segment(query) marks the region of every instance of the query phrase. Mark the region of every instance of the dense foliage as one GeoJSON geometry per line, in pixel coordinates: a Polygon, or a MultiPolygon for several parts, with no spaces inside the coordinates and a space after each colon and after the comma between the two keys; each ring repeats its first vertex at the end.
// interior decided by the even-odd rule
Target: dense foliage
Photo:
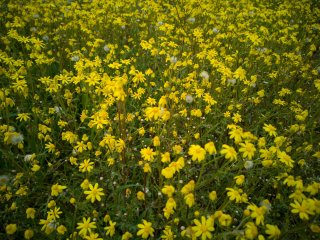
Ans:
{"type": "Polygon", "coordinates": [[[320,234],[320,32],[320,6],[317,1],[299,0],[235,0],[223,1],[201,0],[140,0],[2,0],[0,8],[0,239],[138,239],[142,238],[171,239],[320,239],[320,234]]]}

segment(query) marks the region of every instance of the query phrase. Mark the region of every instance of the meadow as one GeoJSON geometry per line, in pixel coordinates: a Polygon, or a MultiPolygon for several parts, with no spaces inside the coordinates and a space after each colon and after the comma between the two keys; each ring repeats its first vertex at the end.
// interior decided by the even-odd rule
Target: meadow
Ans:
{"type": "Polygon", "coordinates": [[[271,239],[320,239],[320,3],[315,0],[231,0],[225,1],[207,0],[1,0],[0,5],[0,239],[86,239],[91,240],[114,239],[220,239],[224,240],[271,239]]]}

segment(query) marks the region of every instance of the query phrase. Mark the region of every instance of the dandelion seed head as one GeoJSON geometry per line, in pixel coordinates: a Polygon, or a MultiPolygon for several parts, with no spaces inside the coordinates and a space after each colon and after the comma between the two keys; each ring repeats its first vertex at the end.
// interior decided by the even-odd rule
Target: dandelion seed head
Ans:
{"type": "Polygon", "coordinates": [[[186,102],[188,103],[192,103],[194,99],[193,98],[192,96],[188,94],[186,97],[186,102]]]}
{"type": "Polygon", "coordinates": [[[76,55],[75,55],[71,57],[71,61],[76,62],[80,60],[80,57],[76,55]]]}
{"type": "Polygon", "coordinates": [[[17,134],[12,135],[10,139],[10,142],[15,145],[16,145],[23,142],[24,138],[24,137],[21,133],[17,133],[17,134]]]}
{"type": "Polygon", "coordinates": [[[106,44],[103,48],[105,52],[109,52],[110,50],[110,49],[106,44]]]}
{"type": "Polygon", "coordinates": [[[177,57],[173,56],[170,57],[170,62],[172,63],[176,63],[177,61],[177,57]]]}
{"type": "Polygon", "coordinates": [[[193,23],[195,22],[195,18],[193,17],[189,17],[187,20],[188,22],[193,23]]]}
{"type": "Polygon", "coordinates": [[[200,74],[200,75],[202,78],[207,80],[208,78],[209,80],[209,75],[207,71],[202,71],[200,74]]]}
{"type": "Polygon", "coordinates": [[[32,158],[33,154],[28,154],[24,156],[24,160],[25,162],[29,162],[32,158]]]}
{"type": "Polygon", "coordinates": [[[246,161],[244,164],[244,166],[247,170],[252,168],[253,166],[253,162],[251,161],[246,161]]]}
{"type": "Polygon", "coordinates": [[[228,79],[227,82],[231,85],[235,85],[236,81],[236,79],[228,79]]]}
{"type": "Polygon", "coordinates": [[[220,29],[214,28],[212,29],[214,33],[219,33],[221,31],[219,30],[220,29]]]}
{"type": "Polygon", "coordinates": [[[0,178],[0,185],[5,184],[9,181],[9,177],[6,175],[1,175],[0,178]]]}
{"type": "Polygon", "coordinates": [[[46,35],[45,35],[41,38],[45,41],[48,42],[49,41],[49,37],[46,35]]]}

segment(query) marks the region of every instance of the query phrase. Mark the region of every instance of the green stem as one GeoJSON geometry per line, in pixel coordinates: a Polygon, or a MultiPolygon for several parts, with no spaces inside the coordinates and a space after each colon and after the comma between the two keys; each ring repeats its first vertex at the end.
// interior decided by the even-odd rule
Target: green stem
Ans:
{"type": "Polygon", "coordinates": [[[201,178],[204,171],[205,164],[205,160],[202,161],[202,166],[200,172],[196,185],[198,185],[199,182],[201,178]]]}

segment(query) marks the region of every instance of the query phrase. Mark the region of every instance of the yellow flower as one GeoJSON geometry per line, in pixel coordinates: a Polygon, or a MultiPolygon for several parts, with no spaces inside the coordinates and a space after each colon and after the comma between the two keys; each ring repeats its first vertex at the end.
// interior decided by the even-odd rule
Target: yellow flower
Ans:
{"type": "Polygon", "coordinates": [[[52,184],[51,191],[51,196],[57,196],[61,193],[64,192],[62,191],[68,187],[57,184],[54,184],[53,186],[52,184]]]}
{"type": "Polygon", "coordinates": [[[310,227],[311,231],[315,233],[320,233],[320,226],[319,226],[315,224],[311,224],[310,227]]]}
{"type": "Polygon", "coordinates": [[[49,153],[54,153],[56,150],[56,148],[54,144],[50,142],[46,144],[45,145],[45,149],[47,149],[49,153]]]}
{"type": "Polygon", "coordinates": [[[233,74],[236,79],[245,80],[246,78],[246,70],[244,70],[241,66],[239,67],[235,70],[234,74],[233,74]]]}
{"type": "Polygon", "coordinates": [[[247,157],[250,161],[254,155],[256,150],[255,146],[251,143],[246,141],[245,143],[240,143],[241,149],[240,147],[239,152],[242,152],[243,154],[243,158],[246,158],[247,157]]]}
{"type": "Polygon", "coordinates": [[[153,144],[155,147],[160,146],[160,138],[157,136],[156,135],[153,139],[153,144]]]}
{"type": "Polygon", "coordinates": [[[202,113],[200,109],[193,109],[193,111],[192,109],[190,113],[191,115],[192,116],[201,117],[202,115],[202,113]]]}
{"type": "Polygon", "coordinates": [[[145,133],[145,129],[142,127],[138,129],[138,132],[140,136],[143,136],[145,133]]]}
{"type": "Polygon", "coordinates": [[[63,225],[59,225],[57,228],[57,232],[62,235],[67,231],[67,228],[63,225]]]}
{"type": "Polygon", "coordinates": [[[232,118],[235,123],[242,122],[242,118],[240,114],[239,113],[235,113],[235,115],[234,113],[232,118]]]}
{"type": "Polygon", "coordinates": [[[74,157],[70,157],[69,160],[72,166],[73,165],[78,165],[77,160],[78,159],[74,157]]]}
{"type": "Polygon", "coordinates": [[[193,239],[191,240],[195,240],[196,238],[194,231],[193,231],[191,226],[188,227],[184,230],[181,232],[181,236],[183,237],[187,236],[186,237],[193,239]]]}
{"type": "Polygon", "coordinates": [[[88,179],[86,179],[81,183],[80,187],[84,190],[87,190],[89,187],[90,183],[88,179]]]}
{"type": "Polygon", "coordinates": [[[90,222],[91,220],[90,216],[87,220],[84,216],[83,218],[83,222],[81,223],[77,223],[77,229],[80,229],[79,235],[82,236],[87,236],[87,233],[91,233],[91,230],[95,228],[96,228],[96,222],[90,222]]]}
{"type": "Polygon", "coordinates": [[[153,149],[149,147],[141,149],[140,153],[141,153],[142,158],[147,161],[152,161],[154,160],[154,156],[157,154],[154,152],[153,153],[153,149]]]}
{"type": "Polygon", "coordinates": [[[216,191],[211,191],[209,194],[209,198],[211,201],[215,201],[217,199],[217,195],[216,191]]]}
{"type": "Polygon", "coordinates": [[[223,144],[222,147],[223,149],[219,152],[224,155],[225,155],[226,160],[227,159],[230,159],[231,161],[233,160],[237,160],[237,153],[234,148],[226,144],[223,144]]]}
{"type": "Polygon", "coordinates": [[[104,239],[100,238],[98,233],[95,233],[91,232],[90,235],[86,236],[85,239],[88,240],[102,240],[104,239]]]}
{"type": "Polygon", "coordinates": [[[194,232],[196,237],[202,236],[201,237],[202,240],[211,239],[212,237],[212,236],[211,232],[215,230],[214,227],[214,223],[212,219],[213,218],[206,219],[203,215],[201,218],[201,222],[197,219],[194,220],[194,222],[196,226],[193,226],[192,229],[194,232]]]}
{"type": "Polygon", "coordinates": [[[241,196],[240,192],[241,192],[240,190],[242,189],[237,190],[237,189],[230,188],[226,188],[226,190],[228,190],[227,196],[228,196],[231,201],[235,200],[237,204],[238,203],[241,202],[242,198],[241,200],[241,196]]]}
{"type": "Polygon", "coordinates": [[[163,236],[162,234],[161,239],[171,240],[175,238],[175,236],[173,232],[172,231],[170,226],[165,226],[165,229],[163,231],[163,236]]]}
{"type": "Polygon", "coordinates": [[[130,188],[126,188],[125,193],[126,198],[130,197],[131,193],[131,189],[130,188]]]}
{"type": "Polygon", "coordinates": [[[302,190],[300,189],[296,189],[293,193],[289,195],[289,198],[293,198],[293,199],[298,201],[299,202],[303,202],[301,201],[307,197],[304,195],[302,190]]]}
{"type": "Polygon", "coordinates": [[[320,158],[320,151],[317,151],[316,153],[312,155],[313,157],[320,158]]]}
{"type": "Polygon", "coordinates": [[[273,163],[273,160],[264,160],[260,163],[262,163],[263,167],[271,167],[273,163]]]}
{"type": "Polygon", "coordinates": [[[266,143],[266,141],[265,137],[260,137],[258,140],[258,144],[259,148],[265,147],[266,143]]]}
{"type": "Polygon", "coordinates": [[[62,135],[62,140],[65,140],[72,144],[77,141],[78,136],[72,132],[70,131],[65,131],[67,132],[63,132],[62,135]]]}
{"type": "Polygon", "coordinates": [[[143,167],[144,172],[147,173],[152,171],[149,163],[145,163],[143,167]]]}
{"type": "Polygon", "coordinates": [[[190,194],[187,194],[184,198],[185,201],[188,206],[191,207],[194,205],[195,201],[194,194],[192,193],[188,193],[190,194]]]}
{"type": "Polygon", "coordinates": [[[92,211],[92,215],[94,218],[98,218],[99,214],[96,210],[94,210],[92,211]]]}
{"type": "Polygon", "coordinates": [[[81,153],[85,150],[87,149],[87,145],[82,141],[78,141],[75,147],[73,148],[80,153],[81,153]]]}
{"type": "Polygon", "coordinates": [[[107,160],[108,166],[113,166],[115,162],[114,158],[109,157],[107,160]]]}
{"type": "Polygon", "coordinates": [[[243,175],[237,175],[239,176],[235,176],[234,179],[236,180],[236,184],[238,185],[242,185],[245,179],[245,176],[243,175]]]}
{"type": "Polygon", "coordinates": [[[171,216],[169,215],[172,215],[174,213],[174,209],[171,207],[167,207],[167,206],[163,209],[164,215],[167,219],[171,216]]]}
{"type": "Polygon", "coordinates": [[[209,143],[205,144],[205,149],[210,155],[218,153],[217,152],[217,151],[214,143],[212,142],[207,142],[209,143]]]}
{"type": "Polygon", "coordinates": [[[52,208],[56,206],[56,202],[53,200],[52,200],[47,204],[48,208],[52,208]]]}
{"type": "Polygon", "coordinates": [[[280,236],[281,232],[277,226],[275,225],[266,224],[266,231],[265,231],[267,235],[268,233],[269,237],[269,238],[278,239],[280,236]]]}
{"type": "Polygon", "coordinates": [[[138,200],[142,201],[145,200],[145,195],[142,191],[138,191],[140,192],[137,192],[137,196],[138,200]]]}
{"type": "Polygon", "coordinates": [[[290,211],[293,213],[299,214],[299,217],[303,220],[307,220],[309,219],[309,215],[314,215],[313,207],[310,203],[312,202],[305,200],[303,200],[300,204],[299,202],[295,200],[293,204],[292,202],[290,205],[293,209],[290,211]]]}
{"type": "Polygon", "coordinates": [[[189,149],[188,154],[192,156],[192,159],[193,161],[198,160],[200,162],[205,159],[206,152],[207,151],[200,146],[198,145],[191,145],[189,149]]]}
{"type": "Polygon", "coordinates": [[[195,217],[197,217],[201,214],[200,213],[199,211],[195,211],[194,214],[195,217]]]}
{"type": "Polygon", "coordinates": [[[163,153],[165,154],[161,154],[161,160],[163,163],[170,162],[170,153],[168,152],[163,153]]]}
{"type": "Polygon", "coordinates": [[[86,198],[87,200],[91,200],[92,204],[93,203],[96,201],[94,200],[101,201],[101,196],[103,196],[104,195],[103,190],[102,188],[98,188],[98,183],[95,183],[95,185],[89,184],[89,189],[91,189],[84,192],[84,193],[88,195],[86,198]]]}
{"type": "Polygon", "coordinates": [[[232,221],[232,217],[228,214],[224,214],[222,213],[219,217],[218,219],[220,224],[223,226],[227,226],[231,225],[232,221]]]}
{"type": "Polygon", "coordinates": [[[34,208],[28,208],[26,209],[27,219],[29,218],[34,219],[35,218],[35,214],[36,212],[34,208]]]}
{"type": "Polygon", "coordinates": [[[68,123],[64,121],[60,120],[58,122],[58,126],[61,128],[65,127],[68,123]]]}
{"type": "Polygon", "coordinates": [[[23,140],[24,138],[22,134],[21,133],[13,132],[7,132],[4,134],[5,138],[4,136],[4,141],[6,144],[10,144],[17,145],[17,143],[19,147],[19,144],[23,144],[23,140]]]}
{"type": "Polygon", "coordinates": [[[34,235],[34,233],[32,229],[28,229],[26,230],[25,230],[24,234],[24,238],[27,239],[31,239],[34,235]]]}
{"type": "Polygon", "coordinates": [[[250,216],[251,213],[250,210],[246,209],[243,211],[243,215],[247,217],[250,216]]]}
{"type": "Polygon", "coordinates": [[[165,193],[168,197],[172,197],[173,193],[174,193],[175,189],[172,185],[166,185],[161,189],[163,190],[161,190],[164,195],[165,193]]]}
{"type": "Polygon", "coordinates": [[[293,164],[294,162],[290,156],[285,152],[281,152],[283,151],[279,152],[278,152],[277,156],[280,162],[284,163],[286,165],[291,168],[293,167],[293,164]]]}
{"type": "Polygon", "coordinates": [[[264,159],[271,159],[273,156],[273,151],[272,153],[271,149],[261,149],[259,151],[260,153],[260,157],[264,159]]]}
{"type": "Polygon", "coordinates": [[[253,222],[249,222],[245,224],[245,235],[247,239],[255,239],[258,234],[258,230],[256,226],[253,222]]]}
{"type": "Polygon", "coordinates": [[[196,133],[195,135],[194,133],[194,138],[197,139],[201,138],[200,137],[200,133],[196,133]]]}
{"type": "Polygon", "coordinates": [[[59,218],[61,217],[59,216],[62,212],[61,210],[60,212],[60,207],[54,207],[54,209],[50,209],[50,211],[48,213],[48,218],[52,219],[53,220],[57,220],[55,219],[59,218]]]}
{"type": "Polygon", "coordinates": [[[7,234],[10,235],[14,234],[15,233],[17,229],[17,225],[15,224],[8,224],[5,229],[7,234]]]}
{"type": "Polygon", "coordinates": [[[20,186],[20,188],[16,191],[16,195],[20,196],[24,196],[28,194],[27,193],[28,187],[26,186],[20,186]]]}
{"type": "Polygon", "coordinates": [[[226,118],[229,118],[231,114],[230,115],[230,111],[226,111],[224,114],[225,119],[226,118]]]}
{"type": "Polygon", "coordinates": [[[291,186],[295,186],[296,182],[294,178],[294,176],[290,175],[282,182],[285,184],[290,187],[291,186]]]}
{"type": "Polygon", "coordinates": [[[182,153],[183,149],[180,145],[174,145],[172,149],[175,154],[179,154],[182,153]]]}
{"type": "Polygon", "coordinates": [[[176,209],[177,206],[175,200],[171,197],[167,200],[166,205],[166,207],[169,208],[176,209]]]}
{"type": "Polygon", "coordinates": [[[169,167],[173,167],[175,170],[176,171],[180,172],[179,171],[185,166],[185,161],[183,157],[179,157],[178,160],[169,164],[169,167]]]}
{"type": "Polygon", "coordinates": [[[264,125],[263,129],[270,135],[268,136],[272,136],[276,137],[277,135],[276,128],[270,124],[264,124],[264,125]]]}
{"type": "Polygon", "coordinates": [[[172,167],[167,167],[161,170],[161,174],[166,178],[168,179],[172,178],[175,172],[175,169],[172,167]]]}
{"type": "Polygon", "coordinates": [[[311,195],[315,195],[319,192],[320,188],[320,183],[314,182],[313,183],[307,186],[305,190],[306,191],[310,193],[311,195]]]}
{"type": "Polygon", "coordinates": [[[31,120],[30,119],[29,115],[31,114],[27,113],[21,113],[19,114],[18,115],[16,119],[20,121],[20,122],[25,121],[31,120]]]}
{"type": "Polygon", "coordinates": [[[103,229],[106,230],[106,236],[108,236],[112,237],[115,233],[115,228],[116,222],[112,222],[111,219],[109,222],[109,226],[107,226],[103,229]]]}
{"type": "Polygon", "coordinates": [[[147,107],[145,111],[145,115],[146,119],[147,120],[151,121],[152,119],[157,120],[161,115],[161,108],[159,107],[147,107]]]}
{"type": "Polygon", "coordinates": [[[144,223],[136,225],[141,229],[137,232],[137,236],[140,236],[140,234],[143,239],[149,238],[147,237],[151,236],[154,237],[154,229],[152,228],[152,224],[151,222],[147,222],[147,221],[143,219],[142,222],[144,223]]]}
{"type": "Polygon", "coordinates": [[[251,217],[256,219],[256,225],[260,225],[260,222],[263,226],[264,224],[264,216],[267,211],[267,207],[265,206],[258,207],[254,204],[251,204],[247,207],[250,211],[251,209],[251,217]]]}
{"type": "Polygon", "coordinates": [[[33,164],[31,170],[34,172],[36,172],[40,170],[40,166],[38,164],[34,164],[34,166],[33,164]]]}
{"type": "Polygon", "coordinates": [[[121,240],[128,240],[134,236],[129,232],[125,232],[122,236],[121,240]]]}
{"type": "Polygon", "coordinates": [[[107,222],[111,220],[111,218],[109,214],[106,214],[104,217],[104,222],[107,222]]]}
{"type": "Polygon", "coordinates": [[[76,199],[72,197],[72,199],[71,197],[69,201],[71,204],[75,204],[76,200],[76,199]]]}
{"type": "Polygon", "coordinates": [[[94,163],[89,161],[91,160],[90,159],[86,159],[80,164],[79,169],[81,172],[90,172],[93,168],[94,163]]]}
{"type": "Polygon", "coordinates": [[[161,118],[163,121],[167,121],[170,119],[170,115],[171,116],[169,111],[165,109],[162,109],[161,112],[161,118]]]}
{"type": "Polygon", "coordinates": [[[97,157],[101,155],[102,153],[102,152],[98,150],[96,151],[95,152],[95,156],[97,156],[97,157]]]}
{"type": "Polygon", "coordinates": [[[185,195],[189,193],[194,191],[195,187],[195,182],[194,180],[190,180],[186,185],[184,185],[180,191],[181,193],[185,195]]]}

